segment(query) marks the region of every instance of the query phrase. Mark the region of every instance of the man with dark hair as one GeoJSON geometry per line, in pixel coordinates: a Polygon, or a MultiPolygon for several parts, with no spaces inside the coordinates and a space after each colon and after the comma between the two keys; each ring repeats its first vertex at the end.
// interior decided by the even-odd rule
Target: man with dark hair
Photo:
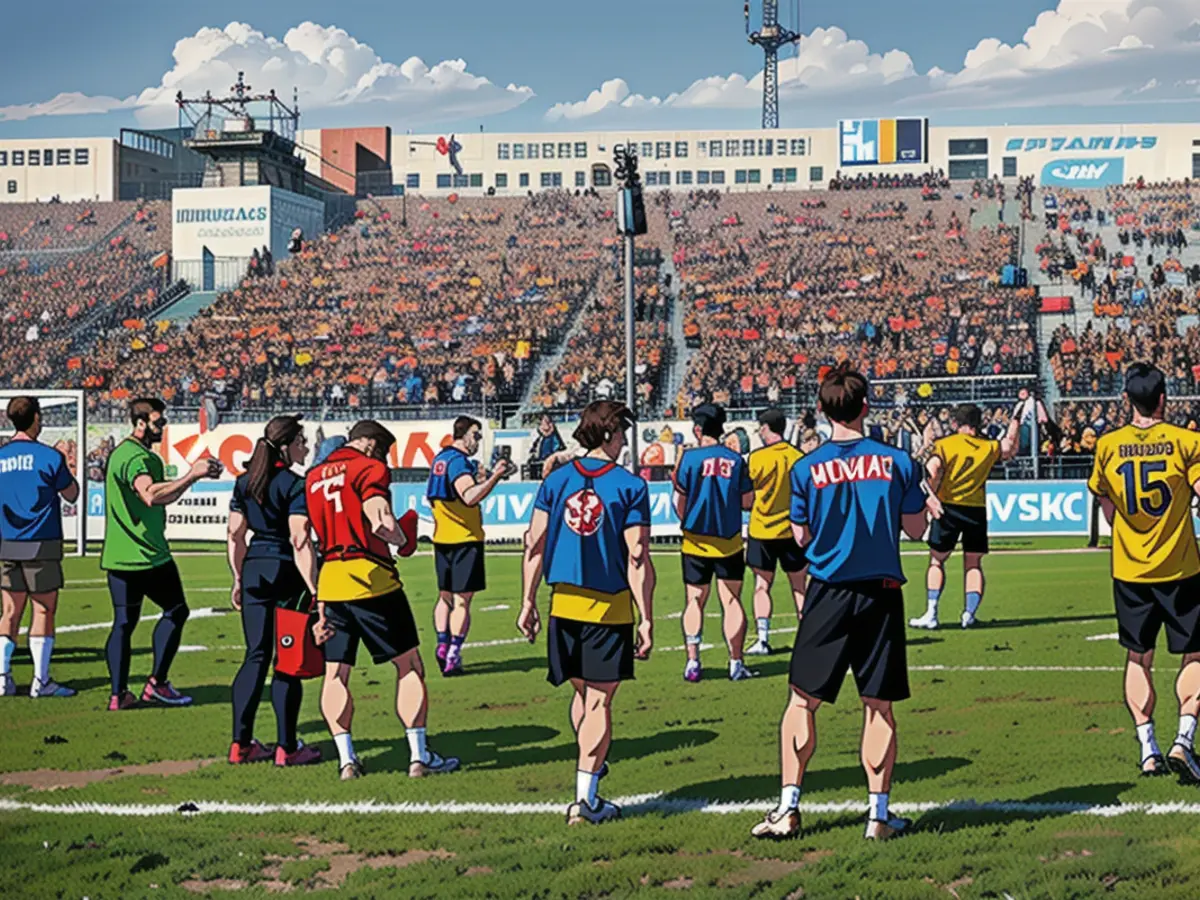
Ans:
{"type": "Polygon", "coordinates": [[[29,694],[32,698],[73,696],[76,692],[50,678],[49,666],[55,640],[54,619],[59,591],[62,587],[63,536],[60,497],[70,503],[77,500],[80,486],[70,472],[66,457],[57,449],[38,442],[42,428],[40,404],[35,397],[15,397],[8,404],[7,415],[16,433],[0,450],[0,614],[0,696],[13,696],[17,690],[11,673],[11,662],[26,601],[32,599],[33,611],[28,641],[34,672],[29,694]]]}
{"type": "Polygon", "coordinates": [[[1163,372],[1150,364],[1136,363],[1126,370],[1125,393],[1131,407],[1131,423],[1100,437],[1088,485],[1112,527],[1112,578],[1120,642],[1127,654],[1123,691],[1140,746],[1140,771],[1145,775],[1166,775],[1169,766],[1185,783],[1200,784],[1200,763],[1193,744],[1200,707],[1200,560],[1191,511],[1192,499],[1200,493],[1200,435],[1164,422],[1167,383],[1163,372]],[[1175,687],[1179,702],[1179,731],[1165,759],[1155,739],[1153,718],[1156,702],[1152,664],[1158,633],[1165,623],[1169,652],[1183,656],[1175,687]]]}
{"type": "Polygon", "coordinates": [[[140,698],[170,706],[189,705],[192,699],[176,691],[168,679],[169,669],[181,642],[182,630],[189,613],[181,581],[166,538],[166,506],[178,501],[191,486],[204,479],[216,479],[224,466],[211,456],[197,460],[184,477],[165,482],[163,460],[150,449],[162,441],[167,420],[162,400],[141,397],[130,404],[130,417],[134,432],[114,448],[107,461],[105,480],[105,536],[101,556],[114,609],[113,627],[107,642],[106,653],[112,688],[109,711],[133,708],[138,700],[128,689],[132,637],[140,618],[143,601],[147,596],[162,609],[162,616],[153,632],[154,668],[140,698]]]}
{"type": "Polygon", "coordinates": [[[791,658],[788,702],[781,725],[782,788],[780,803],[751,831],[756,838],[791,838],[802,830],[798,807],[803,776],[816,746],[815,713],[823,702],[835,702],[848,669],[852,669],[865,712],[861,751],[869,792],[868,839],[885,839],[903,831],[908,822],[889,816],[888,800],[896,753],[896,728],[891,704],[909,697],[903,612],[902,575],[899,546],[901,529],[915,540],[925,532],[927,502],[918,465],[907,453],[864,437],[864,422],[868,411],[866,378],[842,364],[825,378],[819,390],[819,407],[832,424],[832,439],[796,463],[791,474],[791,521],[797,542],[806,548],[811,578],[791,658]]]}
{"type": "Polygon", "coordinates": [[[930,558],[926,581],[927,609],[923,616],[909,620],[910,627],[931,630],[938,628],[938,605],[945,583],[945,564],[961,538],[963,551],[965,604],[961,619],[962,628],[969,628],[975,623],[985,586],[981,560],[989,550],[986,504],[986,481],[997,462],[1014,458],[1020,448],[1019,431],[1024,412],[1034,401],[1030,398],[1014,414],[1003,437],[998,441],[981,436],[982,412],[976,404],[961,404],[954,411],[955,433],[937,440],[926,466],[929,486],[935,491],[943,509],[942,514],[933,522],[929,536],[930,558]]]}
{"type": "Polygon", "coordinates": [[[584,409],[575,437],[587,454],[549,474],[540,486],[525,543],[522,606],[517,627],[532,644],[542,626],[535,597],[543,575],[553,591],[548,630],[549,680],[556,687],[569,680],[574,690],[569,711],[578,746],[575,802],[567,808],[567,824],[600,823],[620,816],[619,807],[597,795],[599,781],[607,771],[606,757],[611,743],[612,722],[611,703],[621,681],[633,678],[635,658],[647,659],[653,643],[652,600],[656,578],[650,555],[650,508],[646,481],[617,466],[627,430],[635,425],[631,411],[622,403],[597,400],[584,409]],[[635,606],[638,621],[635,639],[635,606]]]}
{"type": "Polygon", "coordinates": [[[789,516],[791,504],[790,489],[790,473],[795,463],[804,455],[784,439],[788,421],[782,410],[771,408],[762,412],[758,418],[761,447],[750,454],[748,462],[749,477],[754,486],[755,498],[750,514],[746,562],[755,575],[754,608],[758,640],[745,652],[749,655],[767,655],[772,652],[769,641],[772,604],[771,590],[777,565],[787,575],[797,614],[802,612],[807,562],[803,550],[797,545],[791,531],[789,516]]]}
{"type": "Polygon", "coordinates": [[[452,772],[460,766],[457,758],[442,758],[426,746],[427,697],[417,629],[389,545],[404,551],[417,540],[393,515],[387,457],[396,438],[376,421],[365,420],[352,427],[347,443],[308,471],[306,478],[307,511],[320,546],[321,563],[317,594],[319,618],[313,632],[323,646],[326,662],[321,707],[337,748],[341,780],[354,780],[366,773],[354,750],[351,735],[353,704],[348,684],[361,640],[376,664],[392,663],[397,673],[397,714],[405,726],[410,749],[409,778],[452,772]]]}
{"type": "Polygon", "coordinates": [[[481,477],[478,461],[471,458],[478,452],[482,436],[482,423],[470,417],[460,415],[453,424],[453,442],[438,453],[432,462],[427,494],[434,518],[434,557],[439,593],[433,614],[437,640],[436,660],[444,676],[462,675],[462,650],[470,625],[470,604],[476,593],[485,589],[485,537],[480,506],[502,479],[516,471],[510,460],[501,459],[493,472],[481,477]]]}
{"type": "Polygon", "coordinates": [[[729,679],[740,682],[754,675],[744,665],[743,656],[746,622],[741,596],[745,567],[742,536],[742,510],[751,508],[755,497],[744,459],[721,442],[726,418],[725,409],[713,404],[702,404],[693,410],[694,433],[699,445],[682,453],[674,474],[675,507],[682,525],[682,559],[686,598],[682,621],[687,657],[683,679],[697,683],[701,678],[700,650],[705,607],[714,575],[722,608],[723,629],[730,656],[729,679]]]}

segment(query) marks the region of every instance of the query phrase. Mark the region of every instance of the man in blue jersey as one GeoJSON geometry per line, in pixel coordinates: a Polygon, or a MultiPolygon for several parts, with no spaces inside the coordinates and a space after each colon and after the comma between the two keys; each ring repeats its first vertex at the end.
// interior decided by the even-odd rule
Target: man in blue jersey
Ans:
{"type": "Polygon", "coordinates": [[[42,429],[40,405],[35,397],[15,397],[8,403],[7,414],[16,432],[0,450],[0,596],[3,602],[0,617],[0,697],[17,693],[10,666],[26,601],[32,599],[33,613],[28,642],[35,672],[29,694],[33,698],[74,696],[75,690],[55,683],[48,672],[54,643],[54,619],[59,591],[63,585],[63,535],[60,498],[73,503],[79,496],[79,487],[62,452],[37,441],[42,429]]]}
{"type": "Polygon", "coordinates": [[[705,607],[714,575],[722,608],[723,629],[730,655],[729,678],[733,681],[745,680],[753,674],[744,666],[743,651],[747,623],[741,597],[745,568],[742,533],[742,510],[753,507],[754,491],[744,458],[721,443],[726,417],[723,407],[705,403],[693,410],[694,433],[699,445],[683,453],[674,474],[675,507],[682,525],[682,560],[686,597],[682,621],[687,657],[683,679],[695,683],[701,679],[700,650],[705,607]]]}
{"type": "Polygon", "coordinates": [[[832,423],[832,440],[795,463],[792,472],[792,523],[797,542],[807,550],[810,580],[790,665],[790,698],[781,723],[782,789],[780,803],[751,831],[755,837],[786,838],[800,833],[799,800],[803,775],[816,746],[815,711],[824,702],[835,702],[848,669],[852,669],[865,712],[861,751],[869,792],[868,839],[886,839],[902,832],[910,823],[888,815],[888,799],[896,752],[896,727],[891,704],[909,698],[899,540],[902,531],[918,541],[927,525],[926,509],[940,513],[936,498],[928,500],[918,464],[906,453],[863,436],[868,381],[843,363],[826,377],[819,390],[819,407],[832,423]]]}
{"type": "Polygon", "coordinates": [[[656,577],[650,556],[650,509],[647,483],[616,464],[625,443],[625,431],[636,423],[626,405],[602,399],[586,407],[574,436],[587,454],[555,470],[541,483],[526,540],[523,567],[523,603],[516,626],[533,643],[542,626],[535,596],[543,574],[552,591],[548,630],[549,680],[555,687],[569,680],[574,689],[570,710],[578,745],[576,799],[567,810],[567,824],[600,823],[620,816],[618,806],[597,796],[598,784],[607,771],[606,757],[611,741],[611,704],[620,682],[634,678],[634,658],[647,659],[653,643],[652,601],[656,577]]]}

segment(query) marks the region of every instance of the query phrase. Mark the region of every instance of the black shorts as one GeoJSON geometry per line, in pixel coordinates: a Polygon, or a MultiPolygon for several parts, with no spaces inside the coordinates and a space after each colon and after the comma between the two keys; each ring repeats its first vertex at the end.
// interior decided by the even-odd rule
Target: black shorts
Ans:
{"type": "Polygon", "coordinates": [[[943,504],[943,516],[932,521],[928,544],[931,549],[940,552],[952,552],[961,538],[963,552],[986,554],[989,549],[986,507],[977,507],[948,504],[943,504]]]}
{"type": "Polygon", "coordinates": [[[1166,624],[1168,650],[1175,654],[1200,652],[1200,574],[1183,580],[1155,583],[1133,583],[1114,580],[1113,589],[1121,646],[1138,654],[1154,650],[1160,628],[1166,624]]]}
{"type": "Polygon", "coordinates": [[[335,633],[323,646],[326,662],[355,665],[359,640],[365,645],[375,664],[382,664],[418,647],[419,643],[418,633],[409,603],[403,590],[399,589],[387,595],[363,600],[324,603],[326,622],[335,629],[335,633]]]}
{"type": "Polygon", "coordinates": [[[813,579],[809,585],[791,657],[789,683],[801,691],[826,702],[835,702],[848,668],[853,670],[860,697],[899,702],[910,697],[907,669],[903,595],[900,584],[881,580],[833,584],[813,579]]]}
{"type": "Polygon", "coordinates": [[[790,537],[764,540],[752,538],[748,540],[746,555],[746,565],[753,569],[774,573],[777,566],[786,573],[794,573],[803,569],[808,563],[804,550],[790,537]]]}
{"type": "Polygon", "coordinates": [[[574,678],[596,683],[616,682],[634,679],[634,624],[610,625],[584,622],[550,616],[547,635],[549,667],[547,679],[554,687],[574,678]]]}
{"type": "Polygon", "coordinates": [[[701,557],[682,553],[683,578],[686,585],[708,586],[715,576],[718,580],[740,582],[744,580],[745,568],[745,556],[741,551],[726,557],[701,557]]]}
{"type": "Polygon", "coordinates": [[[484,590],[486,586],[484,562],[484,542],[474,542],[459,544],[434,544],[434,553],[437,582],[439,591],[457,594],[476,593],[484,590]]]}

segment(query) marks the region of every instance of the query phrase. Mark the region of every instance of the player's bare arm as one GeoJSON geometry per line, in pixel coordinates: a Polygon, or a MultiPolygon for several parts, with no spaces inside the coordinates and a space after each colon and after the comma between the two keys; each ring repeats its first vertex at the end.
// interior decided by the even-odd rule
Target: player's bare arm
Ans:
{"type": "Polygon", "coordinates": [[[311,525],[307,516],[293,515],[288,517],[289,534],[296,565],[310,593],[316,597],[317,589],[318,560],[311,536],[311,525]]]}
{"type": "Polygon", "coordinates": [[[535,510],[524,539],[525,548],[522,565],[522,605],[517,622],[517,628],[532,644],[535,640],[540,630],[540,617],[536,603],[537,590],[542,577],[544,560],[545,542],[549,521],[548,514],[543,510],[535,510]]]}
{"type": "Polygon", "coordinates": [[[802,524],[792,523],[791,527],[794,540],[802,548],[811,542],[812,536],[811,532],[807,524],[802,524]]]}
{"type": "Polygon", "coordinates": [[[241,575],[248,550],[248,535],[249,529],[246,516],[238,511],[230,511],[227,531],[227,556],[233,579],[230,598],[232,609],[240,611],[242,607],[241,594],[242,590],[241,575]]]}
{"type": "Polygon", "coordinates": [[[755,499],[755,493],[753,490],[743,494],[741,500],[742,510],[749,510],[753,508],[755,499]]]}
{"type": "Polygon", "coordinates": [[[179,500],[188,489],[202,480],[215,479],[224,471],[224,465],[213,457],[196,461],[185,476],[170,482],[154,482],[150,475],[144,473],[135,478],[132,486],[139,499],[148,506],[167,506],[179,500]]]}
{"type": "Polygon", "coordinates": [[[69,484],[62,489],[59,493],[64,500],[69,503],[73,503],[78,499],[80,492],[80,487],[78,482],[74,476],[71,476],[69,484]]]}
{"type": "MultiPolygon", "coordinates": [[[[1000,442],[1000,455],[1002,460],[1007,461],[1014,459],[1018,455],[1020,443],[1019,438],[1021,421],[1024,415],[1014,414],[1009,423],[1005,433],[1000,442]]],[[[1029,401],[1024,404],[1027,408],[1029,401]]]]}
{"type": "Polygon", "coordinates": [[[376,536],[390,544],[401,549],[407,545],[407,538],[400,527],[395,517],[388,499],[384,497],[371,497],[364,502],[363,511],[369,525],[376,536]]]}
{"type": "Polygon", "coordinates": [[[919,541],[923,538],[928,525],[928,518],[929,512],[928,507],[916,513],[903,514],[901,524],[904,532],[912,541],[919,541]]]}
{"type": "Polygon", "coordinates": [[[510,460],[501,459],[494,470],[483,480],[476,482],[474,478],[468,474],[461,475],[454,483],[454,488],[464,505],[471,507],[478,506],[491,492],[500,481],[516,470],[510,460]]]}
{"type": "Polygon", "coordinates": [[[625,529],[624,535],[628,553],[627,577],[639,617],[635,655],[640,659],[648,659],[653,643],[653,595],[656,583],[656,574],[650,554],[650,527],[639,525],[625,529]]]}

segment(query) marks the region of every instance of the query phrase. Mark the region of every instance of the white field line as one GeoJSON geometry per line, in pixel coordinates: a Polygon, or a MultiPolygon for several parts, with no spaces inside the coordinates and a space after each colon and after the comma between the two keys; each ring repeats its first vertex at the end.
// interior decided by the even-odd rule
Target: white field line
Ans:
{"type": "Polygon", "coordinates": [[[1085,637],[1086,641],[1102,641],[1119,640],[1119,633],[1109,633],[1107,634],[1099,634],[1085,637]]]}
{"type": "MultiPolygon", "coordinates": [[[[60,634],[98,630],[109,630],[112,626],[112,621],[104,622],[58,626],[56,628],[56,634],[60,634]]],[[[228,611],[209,607],[190,609],[190,619],[217,617],[226,615],[228,611]]],[[[151,614],[140,618],[140,623],[155,621],[162,618],[161,613],[151,614]]],[[[28,634],[28,626],[23,631],[28,634]]]]}
{"type": "MultiPolygon", "coordinates": [[[[46,804],[0,799],[0,812],[28,812],[56,815],[89,815],[123,817],[230,814],[243,815],[336,815],[377,816],[435,814],[444,815],[563,815],[566,803],[405,802],[401,803],[360,802],[346,803],[235,803],[220,801],[192,801],[185,805],[80,803],[46,804]]],[[[920,814],[939,811],[954,813],[993,813],[1081,815],[1108,818],[1124,815],[1200,815],[1200,803],[1137,803],[1095,804],[1082,802],[964,801],[892,803],[891,810],[903,814],[920,814]]],[[[670,798],[660,794],[646,794],[612,799],[628,813],[682,813],[727,814],[760,813],[778,803],[776,797],[755,801],[717,801],[700,798],[670,798]]],[[[808,814],[856,814],[865,811],[861,800],[821,803],[800,803],[800,812],[808,814]]]]}

